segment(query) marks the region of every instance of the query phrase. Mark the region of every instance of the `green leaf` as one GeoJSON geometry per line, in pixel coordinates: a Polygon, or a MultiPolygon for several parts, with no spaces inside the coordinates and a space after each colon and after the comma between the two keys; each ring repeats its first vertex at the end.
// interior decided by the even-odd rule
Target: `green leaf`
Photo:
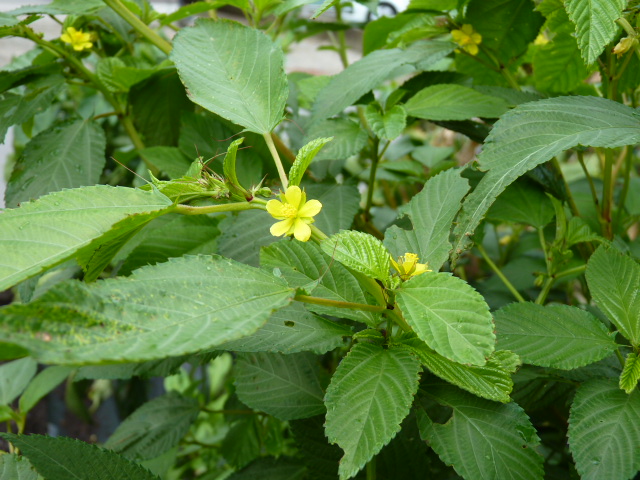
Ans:
{"type": "Polygon", "coordinates": [[[425,272],[404,283],[397,291],[397,301],[405,319],[419,337],[430,347],[443,356],[455,362],[482,366],[486,364],[486,359],[494,350],[495,336],[493,332],[494,326],[489,309],[482,296],[466,282],[448,273],[425,272]]]}
{"type": "Polygon", "coordinates": [[[416,69],[411,65],[419,63],[423,68],[438,61],[448,54],[453,50],[454,45],[448,42],[431,41],[415,44],[405,50],[397,49],[377,50],[350,65],[343,71],[331,78],[329,82],[318,94],[313,105],[311,123],[315,123],[340,113],[347,107],[374,88],[380,85],[386,80],[399,76],[400,72],[409,73],[416,69]]]}
{"type": "Polygon", "coordinates": [[[324,413],[325,409],[323,398],[324,392],[320,381],[318,360],[315,355],[307,353],[284,355],[272,353],[239,354],[236,370],[236,392],[241,401],[253,409],[265,412],[281,420],[291,420],[310,417],[324,413]]]}
{"type": "Polygon", "coordinates": [[[296,303],[274,312],[265,325],[252,335],[219,346],[218,349],[240,352],[266,352],[288,354],[306,351],[310,351],[317,354],[322,354],[334,349],[343,344],[343,337],[350,337],[352,333],[350,328],[313,314],[307,311],[301,303],[296,303]]]}
{"type": "Polygon", "coordinates": [[[471,88],[455,84],[441,84],[427,87],[418,92],[404,105],[409,116],[431,120],[466,120],[476,117],[497,118],[508,110],[508,104],[502,99],[483,94],[471,88]]]}
{"type": "Polygon", "coordinates": [[[381,346],[367,343],[357,343],[339,365],[327,390],[325,401],[327,407],[326,424],[326,435],[331,443],[337,443],[345,452],[339,467],[339,475],[341,480],[352,477],[398,433],[402,421],[408,414],[415,394],[417,390],[420,365],[419,361],[406,350],[390,348],[386,349],[381,346]]]}
{"type": "Polygon", "coordinates": [[[629,395],[619,389],[615,379],[594,379],[580,386],[577,391],[570,411],[568,436],[570,449],[574,458],[577,470],[583,480],[598,480],[604,478],[615,480],[631,479],[640,468],[640,456],[636,454],[640,449],[640,431],[637,427],[640,422],[640,392],[636,389],[629,395]]]}
{"type": "Polygon", "coordinates": [[[210,349],[218,345],[253,333],[266,322],[272,311],[287,305],[295,293],[282,280],[260,270],[219,257],[189,256],[136,270],[130,277],[107,280],[88,285],[73,281],[60,284],[29,304],[14,304],[0,310],[0,331],[4,341],[22,346],[43,363],[74,364],[97,364],[103,362],[143,361],[187,354],[210,349]]]}
{"type": "Polygon", "coordinates": [[[622,389],[628,394],[632,393],[640,379],[640,361],[638,361],[638,356],[634,353],[628,353],[623,370],[620,377],[619,386],[622,389]]]}
{"type": "Polygon", "coordinates": [[[94,122],[82,120],[75,120],[56,125],[40,133],[27,144],[23,154],[15,164],[7,188],[5,199],[7,206],[11,208],[17,207],[21,203],[61,189],[93,185],[98,183],[105,164],[105,155],[106,139],[103,129],[94,122]]]}
{"type": "Polygon", "coordinates": [[[127,93],[131,87],[155,74],[161,68],[167,66],[166,61],[154,67],[142,68],[127,65],[123,60],[117,57],[106,57],[99,60],[96,67],[97,76],[110,92],[127,93]]]}
{"type": "Polygon", "coordinates": [[[451,249],[451,245],[449,241],[450,233],[454,219],[460,208],[460,203],[470,188],[467,180],[460,176],[460,170],[451,169],[429,179],[421,192],[414,196],[404,211],[410,219],[414,230],[403,230],[397,226],[389,227],[385,233],[384,243],[395,258],[406,253],[416,253],[422,262],[427,262],[432,270],[437,271],[442,267],[451,249]]]}
{"type": "Polygon", "coordinates": [[[294,162],[289,172],[289,185],[300,185],[304,174],[310,164],[322,147],[333,139],[333,137],[329,137],[325,138],[319,138],[312,140],[303,146],[298,152],[294,162]]]}
{"type": "Polygon", "coordinates": [[[24,204],[19,208],[4,211],[0,219],[0,248],[3,252],[3,258],[0,262],[0,291],[5,289],[69,258],[78,250],[111,229],[114,224],[131,215],[167,211],[171,206],[170,200],[158,192],[149,192],[123,187],[95,186],[62,191],[47,195],[35,201],[24,204]]]}
{"type": "Polygon", "coordinates": [[[433,374],[475,395],[491,400],[506,403],[511,401],[510,394],[513,388],[513,383],[511,376],[519,365],[520,361],[516,355],[508,351],[495,351],[487,360],[485,366],[464,365],[447,359],[429,348],[418,337],[410,337],[401,340],[401,345],[407,346],[433,374]]]}
{"type": "Polygon", "coordinates": [[[244,140],[244,138],[238,138],[232,142],[229,146],[226,154],[223,161],[223,168],[224,176],[231,184],[235,185],[240,186],[237,176],[236,171],[236,158],[238,149],[244,140]]]}
{"type": "Polygon", "coordinates": [[[0,480],[38,480],[38,475],[30,463],[25,457],[7,453],[7,454],[0,455],[0,480]]]}
{"type": "Polygon", "coordinates": [[[549,44],[536,48],[533,58],[534,74],[533,78],[535,86],[540,90],[557,93],[568,93],[577,88],[588,74],[588,70],[580,57],[575,36],[563,32],[555,35],[549,44]]]}
{"type": "Polygon", "coordinates": [[[198,19],[194,27],[182,30],[175,38],[171,58],[175,63],[192,100],[203,107],[253,132],[261,134],[270,133],[282,120],[288,92],[288,87],[283,65],[283,51],[261,31],[231,21],[198,19]]]}
{"type": "Polygon", "coordinates": [[[339,461],[342,455],[341,449],[336,444],[329,444],[324,432],[324,415],[311,418],[289,422],[298,452],[307,467],[309,475],[309,480],[336,480],[338,476],[338,471],[339,461]]]}
{"type": "Polygon", "coordinates": [[[602,322],[588,312],[568,305],[550,305],[546,306],[530,303],[513,303],[495,312],[494,316],[499,346],[512,351],[521,357],[525,363],[546,367],[570,370],[601,360],[616,350],[617,346],[614,340],[614,334],[610,334],[602,322]]]}
{"type": "Polygon", "coordinates": [[[190,163],[181,151],[176,147],[158,146],[141,149],[137,152],[145,161],[154,165],[162,172],[172,179],[176,179],[182,177],[189,168],[190,163]]]}
{"type": "Polygon", "coordinates": [[[587,265],[586,276],[588,286],[595,302],[625,338],[629,339],[634,346],[640,345],[640,298],[638,294],[640,287],[640,266],[636,261],[612,248],[600,246],[590,258],[587,265]]]}
{"type": "Polygon", "coordinates": [[[41,399],[52,391],[69,376],[73,369],[65,366],[51,366],[38,373],[29,384],[23,393],[19,400],[19,409],[21,413],[29,412],[41,399]]]}
{"type": "Polygon", "coordinates": [[[11,11],[13,15],[34,14],[43,14],[50,15],[69,14],[80,15],[93,13],[103,8],[106,6],[102,0],[53,0],[50,4],[44,5],[28,5],[11,11]]]}
{"type": "Polygon", "coordinates": [[[145,403],[123,421],[103,446],[131,460],[146,460],[154,458],[176,446],[188,431],[200,411],[198,403],[194,398],[183,396],[173,391],[145,403]]]}
{"type": "Polygon", "coordinates": [[[141,466],[128,460],[117,454],[105,449],[73,439],[61,437],[49,437],[38,435],[19,435],[2,433],[1,436],[16,446],[31,463],[40,474],[48,480],[112,480],[116,478],[125,478],[129,480],[158,480],[160,479],[141,466]]]}
{"type": "Polygon", "coordinates": [[[0,365],[0,405],[9,405],[23,392],[36,373],[37,367],[37,362],[31,358],[28,357],[0,365]]]}
{"type": "Polygon", "coordinates": [[[370,104],[366,108],[364,112],[367,121],[371,129],[376,135],[380,139],[392,140],[398,137],[402,132],[406,126],[407,111],[401,106],[397,105],[388,110],[383,114],[375,106],[370,104]]]}
{"type": "Polygon", "coordinates": [[[219,8],[219,6],[215,3],[211,3],[207,1],[200,1],[184,5],[174,12],[165,16],[165,17],[160,20],[160,25],[166,26],[172,23],[194,15],[219,8]]]}
{"type": "Polygon", "coordinates": [[[257,430],[256,419],[251,416],[240,420],[234,423],[227,433],[219,450],[223,457],[229,464],[238,469],[243,467],[250,462],[258,457],[261,452],[261,439],[259,438],[257,430]]]}
{"type": "Polygon", "coordinates": [[[640,117],[635,110],[613,101],[601,98],[573,96],[552,98],[519,105],[496,122],[479,156],[480,168],[488,171],[464,203],[455,232],[454,259],[470,244],[470,237],[495,199],[506,187],[523,174],[567,149],[580,145],[611,148],[640,142],[640,117]]]}
{"type": "Polygon", "coordinates": [[[318,199],[322,204],[322,210],[315,218],[315,225],[323,232],[328,235],[336,234],[341,230],[349,229],[352,225],[354,217],[360,208],[360,194],[355,186],[351,185],[328,184],[310,184],[305,187],[308,199],[318,199]]]}
{"type": "Polygon", "coordinates": [[[314,157],[316,161],[325,160],[340,160],[345,159],[357,153],[366,145],[368,137],[367,133],[361,128],[360,124],[347,119],[339,118],[335,119],[330,119],[313,124],[305,137],[306,141],[313,141],[314,138],[331,136],[333,139],[325,148],[314,157]]]}
{"type": "Polygon", "coordinates": [[[386,284],[389,282],[390,274],[390,257],[389,253],[381,241],[371,235],[361,232],[349,230],[345,230],[328,238],[321,243],[322,250],[328,255],[344,265],[365,275],[379,280],[386,284]]]}
{"type": "Polygon", "coordinates": [[[14,16],[8,14],[3,12],[0,12],[0,27],[10,27],[16,25],[20,23],[20,20],[14,16]]]}
{"type": "Polygon", "coordinates": [[[553,205],[547,196],[541,188],[535,186],[529,182],[524,182],[518,181],[511,185],[500,195],[487,214],[487,218],[505,222],[520,223],[533,226],[538,229],[542,228],[551,222],[555,214],[553,205]]]}
{"type": "Polygon", "coordinates": [[[279,237],[274,237],[270,232],[270,227],[276,220],[265,212],[257,210],[253,211],[249,210],[229,217],[221,222],[219,226],[221,233],[218,242],[218,250],[220,254],[246,264],[259,266],[260,249],[277,241],[279,237]]]}
{"type": "MultiPolygon", "coordinates": [[[[374,300],[370,298],[365,288],[351,272],[340,263],[332,261],[330,257],[324,254],[318,245],[300,242],[282,241],[262,249],[260,257],[263,268],[278,269],[290,285],[294,288],[303,288],[310,285],[314,287],[311,292],[316,297],[339,301],[366,304],[375,304],[374,300]]],[[[349,309],[307,304],[308,309],[317,313],[330,315],[355,320],[376,327],[380,320],[380,315],[375,313],[349,309]]]]}
{"type": "Polygon", "coordinates": [[[437,423],[422,409],[418,409],[418,423],[421,436],[439,456],[444,463],[452,465],[458,474],[467,480],[490,478],[498,480],[541,480],[543,476],[543,457],[535,451],[539,441],[536,431],[523,409],[514,403],[499,404],[476,397],[451,386],[450,385],[423,385],[422,390],[426,395],[440,404],[452,408],[452,416],[444,423],[437,423]]]}
{"type": "Polygon", "coordinates": [[[281,457],[277,459],[270,457],[264,457],[256,460],[240,470],[227,477],[226,480],[300,480],[305,479],[308,472],[304,466],[294,463],[286,457],[281,457]]]}
{"type": "Polygon", "coordinates": [[[565,5],[569,17],[576,27],[576,33],[582,56],[587,64],[592,64],[615,37],[617,30],[616,20],[622,16],[622,12],[626,5],[627,0],[566,0],[565,5]]]}

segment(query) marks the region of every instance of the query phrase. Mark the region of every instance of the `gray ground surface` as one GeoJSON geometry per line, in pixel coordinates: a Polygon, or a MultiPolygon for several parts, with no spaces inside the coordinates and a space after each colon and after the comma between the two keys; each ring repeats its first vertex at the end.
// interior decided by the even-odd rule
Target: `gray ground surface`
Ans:
{"type": "MultiPolygon", "coordinates": [[[[326,39],[314,37],[292,47],[286,58],[287,59],[286,68],[288,72],[299,71],[304,71],[315,74],[333,75],[343,69],[336,53],[332,51],[318,50],[319,45],[326,44],[326,39]]],[[[20,38],[1,38],[0,43],[0,69],[10,62],[12,58],[31,49],[33,44],[28,40],[20,38]]],[[[0,144],[0,207],[4,207],[5,175],[5,167],[7,156],[12,152],[12,134],[10,130],[5,139],[4,144],[0,144]]],[[[43,33],[46,39],[58,38],[60,34],[60,25],[49,18],[43,18],[32,25],[34,29],[43,33]]],[[[0,12],[6,12],[25,5],[48,4],[51,0],[0,0],[0,12]]],[[[168,13],[178,8],[178,0],[151,1],[157,11],[164,13],[168,13]]],[[[356,51],[361,42],[359,33],[351,32],[348,36],[350,44],[355,48],[349,52],[349,61],[354,61],[360,56],[356,51]]]]}

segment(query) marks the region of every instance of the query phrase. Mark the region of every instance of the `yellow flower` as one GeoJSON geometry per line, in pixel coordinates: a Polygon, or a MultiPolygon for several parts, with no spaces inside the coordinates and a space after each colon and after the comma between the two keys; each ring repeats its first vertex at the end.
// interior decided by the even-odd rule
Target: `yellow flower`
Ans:
{"type": "Polygon", "coordinates": [[[391,263],[393,267],[397,272],[402,280],[407,280],[412,277],[431,271],[428,267],[428,263],[422,264],[418,263],[419,258],[417,254],[407,252],[404,256],[398,257],[398,263],[391,257],[391,263]]]}
{"type": "Polygon", "coordinates": [[[60,39],[64,42],[70,44],[74,50],[79,51],[92,48],[93,44],[90,40],[91,40],[91,33],[83,33],[82,30],[77,30],[73,27],[66,28],[66,32],[61,35],[60,39]]]}
{"type": "Polygon", "coordinates": [[[482,37],[479,33],[475,32],[472,26],[468,24],[464,24],[460,30],[452,30],[451,34],[454,41],[456,43],[471,55],[476,55],[479,51],[478,45],[482,42],[482,37]]]}
{"type": "Polygon", "coordinates": [[[613,52],[615,54],[619,57],[623,55],[627,52],[634,47],[638,40],[634,37],[625,37],[620,40],[618,44],[614,47],[613,52]]]}
{"type": "Polygon", "coordinates": [[[273,199],[267,202],[267,211],[276,219],[281,221],[274,224],[270,229],[271,234],[275,236],[290,235],[294,235],[297,240],[302,241],[308,241],[311,235],[311,229],[308,225],[314,222],[313,217],[321,211],[322,205],[318,200],[312,200],[306,201],[306,194],[297,186],[290,186],[285,192],[280,194],[282,201],[273,199]]]}

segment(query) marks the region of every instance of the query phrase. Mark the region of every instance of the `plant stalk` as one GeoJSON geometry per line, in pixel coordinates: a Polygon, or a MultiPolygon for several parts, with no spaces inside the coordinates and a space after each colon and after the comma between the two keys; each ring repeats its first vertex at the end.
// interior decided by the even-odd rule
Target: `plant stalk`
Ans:
{"type": "Polygon", "coordinates": [[[327,306],[332,307],[349,309],[366,311],[376,313],[381,313],[387,311],[386,307],[348,302],[325,299],[306,295],[295,295],[294,300],[304,303],[327,306]]]}
{"type": "Polygon", "coordinates": [[[173,212],[176,213],[186,215],[198,215],[223,212],[240,211],[255,209],[264,209],[263,205],[247,202],[238,202],[234,203],[202,206],[192,206],[179,204],[174,207],[173,212]]]}
{"type": "Polygon", "coordinates": [[[507,288],[513,295],[518,301],[524,303],[526,301],[513,285],[491,259],[484,248],[481,244],[477,244],[476,247],[485,261],[493,271],[500,279],[507,288]]]}
{"type": "Polygon", "coordinates": [[[268,133],[264,133],[263,136],[276,165],[278,172],[282,185],[285,190],[288,188],[288,179],[284,169],[283,165],[276,148],[272,136],[268,133]]]}

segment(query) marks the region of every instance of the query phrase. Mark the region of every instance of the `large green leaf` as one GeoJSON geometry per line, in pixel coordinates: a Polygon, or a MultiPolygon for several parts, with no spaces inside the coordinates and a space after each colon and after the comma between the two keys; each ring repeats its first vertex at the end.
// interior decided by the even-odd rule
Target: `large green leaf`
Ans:
{"type": "Polygon", "coordinates": [[[539,90],[557,93],[569,93],[579,86],[587,75],[588,71],[578,52],[578,48],[575,37],[568,33],[563,32],[555,35],[550,43],[537,48],[533,56],[534,84],[539,90]]]}
{"type": "Polygon", "coordinates": [[[291,420],[310,417],[324,413],[325,409],[323,398],[324,392],[320,380],[320,371],[318,359],[315,355],[308,353],[302,353],[286,355],[275,353],[240,354],[237,364],[235,385],[237,394],[240,400],[251,408],[268,413],[282,420],[291,420]]]}
{"type": "Polygon", "coordinates": [[[440,84],[424,88],[411,98],[405,105],[406,111],[409,116],[430,120],[465,120],[477,117],[497,118],[508,110],[508,104],[500,98],[481,93],[471,88],[455,84],[440,84]]]}
{"type": "Polygon", "coordinates": [[[601,98],[576,96],[546,99],[517,106],[498,120],[487,139],[479,159],[481,169],[488,171],[471,194],[465,199],[456,231],[456,241],[453,254],[455,259],[469,245],[470,237],[495,199],[506,187],[523,174],[565,150],[580,145],[611,148],[640,142],[640,118],[634,109],[613,101],[601,98]]]}
{"type": "Polygon", "coordinates": [[[308,469],[309,475],[309,480],[336,480],[338,476],[338,471],[339,461],[342,456],[342,451],[337,445],[328,443],[324,430],[324,415],[310,418],[289,422],[298,452],[308,469]]]}
{"type": "Polygon", "coordinates": [[[159,478],[141,466],[111,451],[70,438],[60,437],[50,437],[38,435],[19,435],[3,433],[0,435],[17,447],[41,475],[48,480],[112,480],[116,479],[139,480],[159,480],[159,478]]]}
{"type": "Polygon", "coordinates": [[[176,446],[187,432],[200,411],[198,403],[194,398],[183,396],[174,392],[170,392],[145,403],[122,422],[103,446],[112,450],[127,458],[134,460],[146,460],[154,458],[176,446]]]}
{"type": "Polygon", "coordinates": [[[413,197],[404,211],[410,219],[414,230],[404,230],[394,225],[385,232],[385,245],[395,257],[410,253],[416,253],[422,262],[427,262],[432,270],[438,271],[446,260],[451,248],[449,238],[454,219],[460,207],[460,202],[469,190],[469,185],[467,180],[460,177],[460,171],[451,169],[428,180],[421,192],[413,197]]]}
{"type": "Polygon", "coordinates": [[[542,189],[529,182],[518,181],[508,187],[502,195],[495,202],[487,213],[489,219],[505,222],[521,223],[526,225],[530,225],[536,228],[542,228],[551,222],[555,214],[555,210],[549,198],[542,189]]]}
{"type": "Polygon", "coordinates": [[[516,355],[508,351],[496,351],[488,359],[484,366],[467,365],[454,362],[440,355],[431,349],[417,337],[410,337],[401,340],[401,345],[407,346],[431,372],[444,380],[483,398],[504,403],[511,401],[510,394],[513,387],[512,375],[521,362],[516,355]]]}
{"type": "Polygon", "coordinates": [[[405,349],[386,349],[379,345],[368,343],[357,343],[339,365],[327,390],[325,401],[327,407],[326,424],[326,435],[331,443],[336,443],[344,450],[345,454],[340,463],[339,474],[341,480],[352,477],[397,434],[403,419],[408,415],[413,399],[418,387],[418,377],[420,370],[420,362],[405,349]]]}
{"type": "Polygon", "coordinates": [[[296,463],[289,458],[284,456],[277,459],[270,457],[263,457],[259,458],[240,470],[235,472],[225,479],[229,480],[302,480],[307,478],[307,470],[303,465],[296,463]]]}
{"type": "Polygon", "coordinates": [[[280,279],[260,270],[219,257],[187,256],[138,270],[129,277],[101,281],[88,286],[79,282],[69,282],[58,285],[30,304],[11,305],[0,311],[0,332],[4,342],[19,344],[44,363],[75,364],[95,364],[103,362],[144,361],[198,352],[253,333],[266,322],[272,311],[289,304],[294,292],[280,279]]]}
{"type": "Polygon", "coordinates": [[[446,464],[453,465],[457,473],[467,480],[485,479],[506,480],[539,480],[543,479],[542,456],[535,451],[539,441],[536,431],[523,409],[514,403],[499,404],[476,397],[449,385],[423,385],[422,390],[426,395],[440,404],[451,408],[453,413],[446,423],[438,423],[430,418],[424,410],[418,410],[418,421],[421,435],[446,464]]]}
{"type": "Polygon", "coordinates": [[[243,263],[255,266],[259,265],[260,248],[271,244],[277,241],[279,237],[274,237],[269,230],[271,225],[277,221],[265,212],[259,210],[241,212],[236,215],[231,215],[220,223],[219,227],[222,233],[218,241],[218,250],[220,254],[243,263]]]}
{"type": "Polygon", "coordinates": [[[38,475],[26,457],[5,453],[7,454],[0,455],[0,480],[38,480],[38,475]]]}
{"type": "Polygon", "coordinates": [[[615,379],[594,379],[580,386],[573,402],[569,418],[569,446],[575,461],[577,470],[583,480],[599,480],[605,478],[613,480],[625,480],[633,477],[640,468],[640,431],[637,427],[640,423],[640,392],[636,389],[630,395],[620,390],[615,379]]]}
{"type": "Polygon", "coordinates": [[[123,187],[95,186],[62,191],[51,194],[12,210],[5,210],[0,217],[0,249],[4,252],[0,261],[0,291],[7,288],[71,257],[77,251],[110,230],[114,224],[131,215],[162,211],[168,211],[171,207],[171,201],[165,196],[156,191],[147,192],[123,187]]]}
{"type": "Polygon", "coordinates": [[[313,138],[332,136],[333,140],[329,143],[315,156],[314,160],[318,161],[325,160],[343,160],[357,153],[367,144],[368,136],[366,131],[362,129],[359,123],[343,118],[335,118],[317,122],[312,125],[305,136],[305,141],[312,141],[313,138]]]}
{"type": "Polygon", "coordinates": [[[352,333],[350,328],[313,314],[307,311],[301,303],[295,303],[289,306],[274,312],[265,325],[252,335],[219,346],[218,349],[240,352],[267,352],[288,354],[306,351],[323,354],[343,344],[343,337],[350,337],[352,333]]]}
{"type": "Polygon", "coordinates": [[[8,207],[16,207],[20,203],[37,198],[48,193],[65,189],[97,184],[105,164],[105,154],[106,138],[103,130],[93,122],[82,120],[75,120],[56,125],[40,133],[29,142],[22,156],[16,163],[7,187],[5,199],[8,207]]]}
{"type": "Polygon", "coordinates": [[[365,94],[385,81],[402,73],[408,73],[415,70],[414,65],[418,64],[423,68],[441,59],[453,50],[454,45],[447,42],[430,41],[415,44],[404,51],[398,48],[383,50],[377,50],[350,65],[344,70],[335,76],[331,80],[318,94],[313,107],[312,116],[312,124],[342,112],[346,108],[365,94]],[[399,68],[406,65],[404,69],[399,68]]]}
{"type": "Polygon", "coordinates": [[[480,294],[464,281],[447,273],[425,272],[404,283],[397,291],[397,301],[405,319],[415,332],[424,342],[441,355],[455,362],[483,366],[486,362],[486,358],[494,351],[495,337],[493,331],[494,327],[489,308],[480,294]]]}
{"type": "Polygon", "coordinates": [[[328,184],[310,184],[305,187],[308,199],[316,199],[322,203],[322,210],[315,218],[315,224],[324,234],[331,235],[350,228],[353,222],[354,218],[360,207],[360,194],[355,186],[351,185],[328,184]]]}
{"type": "Polygon", "coordinates": [[[390,275],[390,258],[389,253],[381,241],[371,235],[361,232],[349,230],[345,230],[324,240],[321,244],[322,250],[328,255],[344,265],[367,276],[380,280],[384,283],[388,282],[390,275]]]}
{"type": "Polygon", "coordinates": [[[45,5],[29,5],[12,10],[11,13],[15,15],[32,14],[44,14],[48,15],[71,14],[80,15],[93,13],[102,8],[106,7],[105,3],[101,0],[54,0],[50,3],[45,5]]]}
{"type": "Polygon", "coordinates": [[[192,100],[207,109],[255,133],[263,134],[271,132],[282,120],[288,92],[287,81],[283,66],[283,54],[281,49],[259,30],[244,26],[236,22],[221,20],[216,21],[199,19],[194,27],[182,30],[174,40],[174,47],[171,57],[175,64],[192,100]]]}
{"type": "Polygon", "coordinates": [[[617,30],[616,20],[622,16],[622,12],[626,5],[627,0],[565,0],[565,7],[571,20],[575,25],[578,42],[583,58],[587,64],[594,63],[604,49],[615,37],[617,30]]]}
{"type": "MultiPolygon", "coordinates": [[[[295,288],[307,288],[313,296],[337,301],[376,305],[375,301],[369,296],[365,288],[348,269],[322,252],[319,246],[309,243],[286,241],[282,241],[261,250],[261,266],[272,269],[278,269],[290,285],[295,288]]],[[[365,323],[371,326],[377,326],[380,320],[380,315],[375,313],[350,309],[308,304],[307,308],[317,313],[330,315],[354,320],[365,323]]]]}
{"type": "Polygon", "coordinates": [[[640,266],[636,261],[612,248],[602,246],[591,256],[587,265],[586,277],[589,288],[596,303],[620,332],[624,336],[635,346],[640,345],[640,298],[638,294],[640,287],[640,266]]]}
{"type": "Polygon", "coordinates": [[[29,384],[19,399],[19,408],[22,413],[29,412],[41,399],[52,391],[72,373],[73,369],[65,366],[51,366],[38,373],[29,384]]]}
{"type": "Polygon", "coordinates": [[[495,312],[494,317],[499,345],[518,354],[525,363],[546,367],[570,370],[601,360],[614,352],[617,347],[612,334],[610,334],[602,322],[588,312],[575,307],[564,305],[554,305],[544,306],[531,303],[514,303],[495,312]]]}
{"type": "Polygon", "coordinates": [[[30,357],[25,358],[6,363],[0,366],[0,405],[8,405],[23,392],[36,373],[37,367],[37,362],[30,357]]]}

